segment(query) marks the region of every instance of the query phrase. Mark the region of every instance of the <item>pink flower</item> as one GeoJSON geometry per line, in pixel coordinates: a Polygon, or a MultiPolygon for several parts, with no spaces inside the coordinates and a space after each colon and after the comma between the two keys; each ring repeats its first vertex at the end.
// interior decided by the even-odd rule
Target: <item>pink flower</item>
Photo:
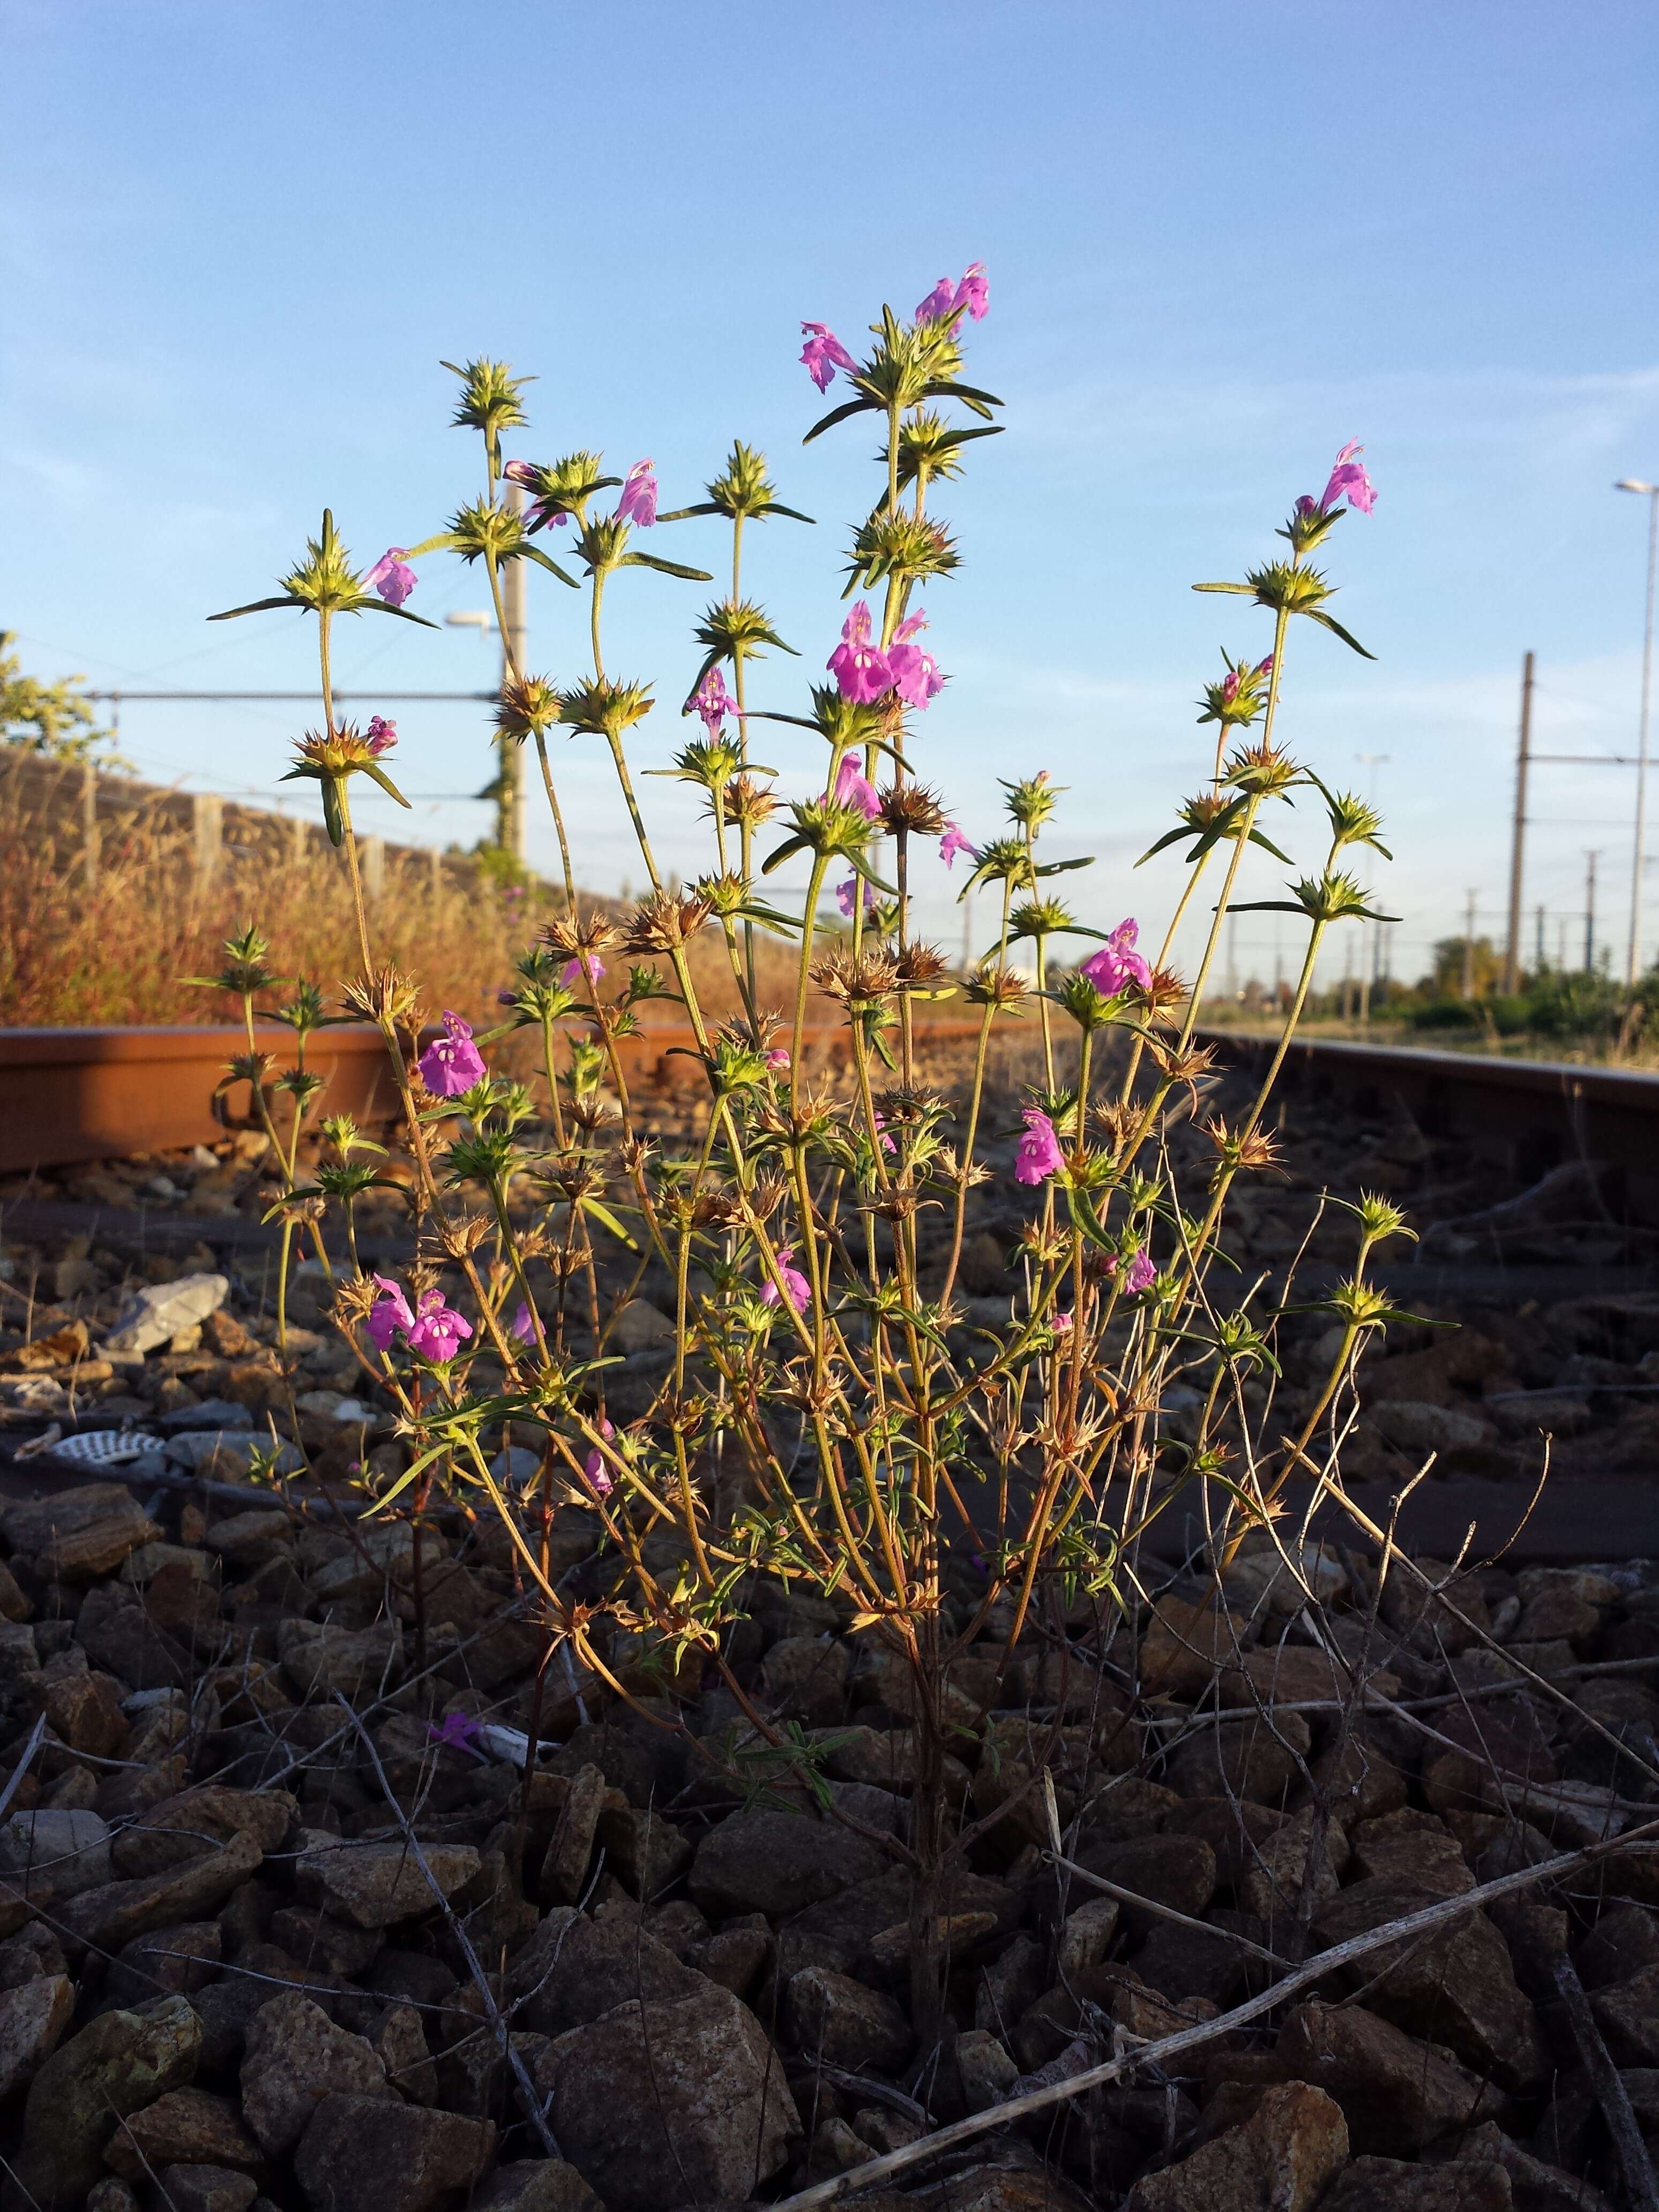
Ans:
{"type": "Polygon", "coordinates": [[[1016,1157],[1016,1176],[1021,1183],[1030,1186],[1038,1185],[1064,1166],[1064,1158],[1052,1121],[1042,1109],[1028,1109],[1023,1114],[1027,1133],[1019,1139],[1016,1157]]]}
{"type": "MultiPolygon", "coordinates": [[[[854,873],[848,878],[837,889],[837,903],[842,915],[850,919],[854,915],[860,878],[854,873]]],[[[863,886],[863,902],[866,914],[873,911],[877,903],[876,896],[872,886],[866,880],[863,886]]]]}
{"type": "Polygon", "coordinates": [[[383,1353],[390,1352],[394,1334],[400,1331],[406,1334],[415,1325],[415,1317],[402,1288],[395,1279],[374,1274],[373,1279],[381,1292],[368,1313],[365,1323],[366,1332],[378,1350],[383,1353]]]}
{"type": "Polygon", "coordinates": [[[842,641],[825,664],[835,675],[842,696],[857,703],[866,703],[878,698],[891,686],[892,676],[887,658],[871,641],[871,616],[866,601],[856,601],[842,629],[842,641]]]}
{"type": "Polygon", "coordinates": [[[1157,1270],[1144,1249],[1138,1248],[1123,1261],[1112,1257],[1107,1263],[1107,1269],[1123,1295],[1133,1297],[1140,1295],[1155,1283],[1157,1270]]]}
{"type": "Polygon", "coordinates": [[[434,1289],[423,1295],[413,1326],[406,1332],[410,1351],[434,1364],[444,1364],[454,1358],[461,1341],[472,1337],[472,1328],[459,1313],[447,1307],[441,1291],[434,1289]]]}
{"type": "Polygon", "coordinates": [[[977,852],[953,822],[947,822],[940,838],[939,854],[948,869],[953,868],[954,860],[958,854],[965,854],[971,859],[977,860],[977,852]]]}
{"type": "Polygon", "coordinates": [[[1351,441],[1340,451],[1319,503],[1323,510],[1329,511],[1345,495],[1350,507],[1368,514],[1374,509],[1377,494],[1358,456],[1364,450],[1357,441],[1351,441]]]}
{"type": "MultiPolygon", "coordinates": [[[[615,1486],[604,1455],[596,1445],[586,1454],[583,1470],[586,1479],[597,1495],[602,1498],[610,1495],[615,1486]]],[[[617,1431],[608,1419],[602,1419],[599,1426],[599,1435],[607,1442],[613,1441],[617,1431]]]]}
{"type": "Polygon", "coordinates": [[[842,761],[833,793],[834,802],[857,810],[866,821],[873,822],[881,817],[881,802],[876,789],[860,771],[855,754],[848,753],[842,761]]]}
{"type": "Polygon", "coordinates": [[[1230,705],[1237,696],[1240,685],[1247,673],[1255,680],[1263,680],[1270,675],[1274,664],[1274,655],[1269,654],[1251,671],[1231,667],[1220,687],[1221,697],[1230,705]]]}
{"type": "Polygon", "coordinates": [[[564,964],[561,971],[561,983],[567,988],[574,987],[585,977],[592,987],[606,973],[604,963],[593,952],[574,956],[564,964]]]}
{"type": "Polygon", "coordinates": [[[1147,988],[1152,982],[1152,970],[1145,957],[1133,949],[1138,938],[1138,921],[1127,917],[1109,937],[1098,951],[1082,965],[1081,973],[1103,997],[1112,998],[1124,990],[1132,981],[1147,988]]]}
{"type": "Polygon", "coordinates": [[[442,1017],[446,1035],[432,1042],[419,1059],[419,1072],[428,1091],[439,1097],[457,1097],[471,1089],[486,1075],[485,1063],[472,1040],[471,1025],[453,1012],[446,1011],[442,1017]]]}
{"type": "Polygon", "coordinates": [[[976,262],[969,264],[957,289],[952,303],[953,311],[959,311],[965,307],[971,319],[976,321],[982,319],[988,308],[988,284],[983,263],[976,262]]]}
{"type": "Polygon", "coordinates": [[[653,461],[647,458],[635,464],[629,471],[618,500],[617,514],[618,519],[633,521],[641,528],[653,526],[656,518],[658,489],[653,471],[653,461]]]}
{"type": "Polygon", "coordinates": [[[767,1051],[763,1055],[764,1065],[772,1072],[781,1073],[787,1071],[791,1066],[791,1054],[788,1048],[776,1047],[767,1051]]]}
{"type": "Polygon", "coordinates": [[[526,1343],[532,1341],[535,1334],[535,1323],[528,1301],[521,1299],[510,1323],[508,1333],[513,1339],[526,1343]]]}
{"type": "Polygon", "coordinates": [[[702,720],[708,737],[713,738],[720,735],[726,716],[738,714],[737,702],[726,692],[722,673],[717,666],[711,666],[688,702],[686,711],[695,711],[702,720]]]}
{"type": "Polygon", "coordinates": [[[1073,1313],[1067,1310],[1053,1314],[1049,1326],[1057,1334],[1069,1332],[1073,1326],[1073,1313]]]}
{"type": "Polygon", "coordinates": [[[948,276],[939,279],[932,291],[915,308],[914,317],[915,322],[919,325],[941,319],[952,312],[955,298],[955,288],[948,276]]]}
{"type": "Polygon", "coordinates": [[[398,741],[396,722],[375,714],[370,718],[365,735],[365,742],[371,753],[378,756],[394,747],[398,741]]]}
{"type": "Polygon", "coordinates": [[[416,572],[405,562],[405,549],[393,547],[387,550],[366,574],[362,580],[365,588],[376,591],[384,602],[394,607],[400,607],[411,594],[417,582],[416,572]]]}
{"type": "Polygon", "coordinates": [[[506,464],[502,471],[504,477],[540,494],[530,511],[531,527],[565,526],[570,519],[567,511],[555,507],[554,495],[543,489],[546,473],[539,465],[522,460],[514,460],[506,464]]]}
{"type": "Polygon", "coordinates": [[[975,321],[983,319],[988,307],[988,286],[983,262],[971,263],[958,283],[953,286],[949,277],[942,277],[925,300],[916,308],[914,319],[918,325],[960,314],[964,309],[975,321]]]}
{"type": "Polygon", "coordinates": [[[849,374],[856,372],[859,364],[823,323],[803,321],[801,328],[808,338],[799,358],[821,392],[828,389],[837,368],[849,374]]]}
{"type": "Polygon", "coordinates": [[[894,1139],[885,1128],[884,1117],[878,1109],[873,1116],[874,1127],[883,1152],[890,1154],[895,1153],[897,1148],[894,1139]]]}
{"type": "Polygon", "coordinates": [[[429,1738],[441,1747],[464,1751],[476,1753],[474,1741],[480,1732],[480,1724],[470,1716],[459,1711],[453,1711],[445,1716],[441,1725],[428,1726],[429,1738]]]}
{"type": "MultiPolygon", "coordinates": [[[[811,1285],[805,1276],[788,1264],[793,1257],[793,1247],[780,1247],[777,1253],[778,1272],[793,1305],[798,1313],[805,1310],[811,1299],[811,1285]]],[[[769,1279],[763,1285],[760,1295],[762,1303],[769,1305],[780,1303],[777,1285],[769,1279]]]]}
{"type": "Polygon", "coordinates": [[[911,642],[917,632],[927,626],[926,615],[920,611],[898,624],[886,657],[891,683],[901,697],[914,707],[925,709],[942,689],[945,681],[932,654],[911,642]]]}

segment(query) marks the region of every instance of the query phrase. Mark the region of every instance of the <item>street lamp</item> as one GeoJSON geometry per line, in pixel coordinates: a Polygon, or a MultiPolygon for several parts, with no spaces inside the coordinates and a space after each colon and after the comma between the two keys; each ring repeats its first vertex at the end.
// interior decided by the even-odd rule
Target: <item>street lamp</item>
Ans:
{"type": "Polygon", "coordinates": [[[1649,497],[1650,503],[1644,635],[1640,710],[1632,901],[1627,960],[1627,986],[1634,988],[1639,969],[1641,903],[1645,854],[1645,790],[1647,769],[1651,672],[1655,619],[1656,564],[1659,556],[1659,484],[1633,478],[1619,480],[1613,488],[1649,497]]]}

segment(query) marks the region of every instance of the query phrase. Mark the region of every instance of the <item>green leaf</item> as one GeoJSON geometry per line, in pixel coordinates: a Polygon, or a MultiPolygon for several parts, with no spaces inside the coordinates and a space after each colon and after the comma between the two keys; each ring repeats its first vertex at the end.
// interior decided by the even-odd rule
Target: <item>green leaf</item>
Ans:
{"type": "Polygon", "coordinates": [[[1038,865],[1033,872],[1039,877],[1045,877],[1080,869],[1095,864],[1093,856],[1085,857],[1038,865]]]}
{"type": "Polygon", "coordinates": [[[899,896],[896,888],[878,877],[860,856],[850,854],[846,856],[855,873],[888,896],[896,898],[899,896]]]}
{"type": "Polygon", "coordinates": [[[337,848],[343,843],[344,823],[338,778],[325,775],[320,779],[326,830],[331,843],[337,848]]]}
{"type": "Polygon", "coordinates": [[[665,574],[689,580],[713,581],[712,573],[672,562],[657,556],[639,552],[629,552],[623,554],[618,566],[643,566],[665,574]]]}
{"type": "Polygon", "coordinates": [[[1342,624],[1323,611],[1314,609],[1304,609],[1299,611],[1335,635],[1358,653],[1364,657],[1375,660],[1376,656],[1363,647],[1342,624]]]}
{"type": "Polygon", "coordinates": [[[348,611],[353,612],[373,611],[398,617],[421,626],[437,629],[440,625],[404,608],[394,606],[376,598],[365,598],[359,606],[348,611]]]}
{"type": "Polygon", "coordinates": [[[430,537],[418,544],[404,550],[404,560],[411,561],[434,550],[457,550],[460,542],[455,532],[443,532],[430,537]]]}
{"type": "Polygon", "coordinates": [[[861,412],[876,410],[877,403],[872,398],[861,398],[845,403],[833,410],[818,422],[803,438],[802,444],[810,443],[830,428],[861,412]]]}
{"type": "Polygon", "coordinates": [[[364,763],[362,772],[368,775],[400,805],[410,809],[410,804],[396,787],[386,772],[376,763],[364,763]]]}
{"type": "Polygon", "coordinates": [[[765,515],[781,515],[816,527],[816,519],[775,501],[763,510],[765,515]]]}
{"type": "Polygon", "coordinates": [[[361,1516],[365,1521],[381,1512],[434,1462],[453,1448],[447,1440],[433,1447],[408,1468],[387,1492],[361,1516]]]}
{"type": "Polygon", "coordinates": [[[769,873],[788,859],[803,851],[810,849],[807,840],[796,836],[789,839],[763,863],[763,873],[769,873]]]}
{"type": "Polygon", "coordinates": [[[585,1214],[592,1214],[631,1251],[637,1251],[639,1248],[635,1240],[611,1210],[598,1200],[591,1197],[580,1201],[580,1211],[585,1214]]]}
{"type": "Polygon", "coordinates": [[[702,502],[676,510],[658,512],[655,520],[659,525],[696,517],[714,516],[724,511],[714,502],[702,502]]]}
{"type": "Polygon", "coordinates": [[[1194,584],[1191,588],[1195,592],[1214,593],[1228,593],[1255,598],[1255,588],[1248,584],[1231,582],[1207,582],[1194,584]]]}
{"type": "Polygon", "coordinates": [[[531,560],[573,589],[581,589],[580,584],[548,556],[539,549],[526,544],[520,550],[520,557],[531,560]]]}
{"type": "Polygon", "coordinates": [[[304,608],[304,602],[289,593],[254,602],[210,616],[205,619],[214,622],[236,618],[246,614],[290,606],[304,608]]]}

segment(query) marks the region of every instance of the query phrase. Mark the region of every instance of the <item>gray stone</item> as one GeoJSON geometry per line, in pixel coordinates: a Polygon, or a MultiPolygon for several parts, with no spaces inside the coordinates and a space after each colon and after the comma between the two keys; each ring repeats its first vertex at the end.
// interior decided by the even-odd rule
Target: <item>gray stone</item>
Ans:
{"type": "Polygon", "coordinates": [[[688,1882],[692,1899],[714,1921],[758,1910],[775,1921],[831,1898],[854,1884],[886,1872],[888,1862],[878,1848],[831,1820],[763,1808],[734,1814],[709,1832],[698,1845],[688,1882]]]}
{"type": "Polygon", "coordinates": [[[894,2000],[843,1974],[819,1967],[807,1967],[794,1974],[788,1983],[785,2008],[786,2031],[803,2054],[853,2072],[869,2065],[884,2071],[896,2071],[909,2056],[915,2040],[907,2017],[894,2000]]]}
{"type": "MultiPolygon", "coordinates": [[[[220,1426],[210,1429],[193,1429],[167,1437],[165,1448],[166,1459],[174,1466],[195,1471],[220,1454],[246,1473],[255,1449],[269,1453],[272,1443],[268,1432],[220,1426]]],[[[295,1473],[306,1464],[302,1454],[292,1443],[282,1443],[271,1463],[276,1473],[295,1473]]]]}
{"type": "Polygon", "coordinates": [[[161,2202],[173,2212],[248,2212],[259,2191],[254,2177],[231,2168],[204,2163],[178,2163],[160,2170],[158,2179],[161,2202]]]}
{"type": "MultiPolygon", "coordinates": [[[[319,1842],[303,1852],[295,1863],[296,1881],[302,1897],[327,1905],[361,1929],[378,1929],[437,1909],[438,1903],[414,1854],[400,1838],[373,1842],[319,1842]]],[[[446,1900],[479,1873],[481,1856],[473,1846],[457,1844],[428,1844],[422,1848],[426,1865],[446,1900]]]]}
{"type": "Polygon", "coordinates": [[[201,2040],[201,2026],[186,1999],[170,1996],[131,2011],[118,2009],[103,2014],[53,2052],[35,2075],[25,2106],[22,2148],[15,2174],[19,2185],[41,2212],[73,2212],[105,2171],[103,2153],[123,2118],[189,2081],[197,2065],[201,2040]]]}
{"type": "Polygon", "coordinates": [[[252,1409],[234,1401],[213,1398],[165,1413],[155,1419],[155,1425],[163,1435],[172,1437],[194,1430],[210,1429],[236,1431],[251,1430],[254,1425],[252,1409]]]}
{"type": "Polygon", "coordinates": [[[315,2108],[295,2159],[295,2173],[313,2212],[445,2212],[462,2205],[493,2158],[496,2130],[491,2120],[342,2094],[327,2095],[315,2108]]]}
{"type": "Polygon", "coordinates": [[[162,1346],[185,1329],[198,1325],[222,1305],[230,1290],[227,1277],[216,1273],[198,1273],[182,1277],[171,1283],[148,1285],[138,1292],[102,1341],[107,1352],[143,1354],[162,1346]]]}
{"type": "Polygon", "coordinates": [[[0,1994],[0,2101],[10,2097],[30,2082],[57,2045],[73,2014],[75,1996],[72,1984],[64,1976],[39,1976],[0,1994]]]}
{"type": "Polygon", "coordinates": [[[549,2120],[560,2147],[611,2212],[675,2212],[675,2208],[720,2199],[744,2201],[781,2169],[801,2130],[782,2067],[754,2014],[731,1993],[711,1985],[696,1996],[670,2003],[629,2003],[555,2040],[538,2063],[537,2087],[551,2099],[549,2120]]]}
{"type": "Polygon", "coordinates": [[[295,2149],[318,2106],[325,2097],[349,2096],[354,2103],[396,2095],[387,2082],[382,2061],[366,2040],[335,2026],[316,2003],[297,1990],[279,1995],[260,2008],[249,2026],[240,2077],[245,2119],[264,2151],[273,2156],[295,2149]]]}
{"type": "Polygon", "coordinates": [[[46,1882],[58,1902],[112,1881],[111,1828],[92,1810],[40,1810],[15,1814],[0,1827],[0,1872],[15,1878],[30,1875],[46,1882]]]}
{"type": "Polygon", "coordinates": [[[1340,2106],[1317,2087],[1298,2081],[1269,2086],[1249,2118],[1156,2174],[1142,2177],[1130,2194],[1125,2212],[1258,2212],[1269,2205],[1274,2212],[1308,2212],[1348,2160],[1349,2130],[1340,2106]]]}

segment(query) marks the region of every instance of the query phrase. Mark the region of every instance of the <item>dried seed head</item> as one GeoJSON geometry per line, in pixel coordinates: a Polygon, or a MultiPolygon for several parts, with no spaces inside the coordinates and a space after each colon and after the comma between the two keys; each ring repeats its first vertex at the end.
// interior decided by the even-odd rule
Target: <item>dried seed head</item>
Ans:
{"type": "Polygon", "coordinates": [[[355,979],[342,987],[342,1000],[347,1009],[378,1024],[388,1020],[410,1031],[417,1031],[422,1024],[417,984],[393,967],[386,966],[369,977],[355,979]]]}
{"type": "Polygon", "coordinates": [[[1131,1004],[1139,1007],[1157,1020],[1168,1020],[1168,1010],[1185,1002],[1188,994],[1184,981],[1174,969],[1160,968],[1152,970],[1148,984],[1131,983],[1127,993],[1131,1004]]]}
{"type": "Polygon", "coordinates": [[[565,962],[575,958],[586,961],[614,949],[623,942],[623,933],[603,910],[591,910],[585,917],[572,915],[557,916],[542,927],[542,941],[565,962]]]}
{"type": "Polygon", "coordinates": [[[560,693],[550,679],[543,677],[520,676],[509,678],[504,684],[494,719],[498,731],[507,737],[521,742],[532,736],[541,735],[559,720],[560,693]]]}
{"type": "Polygon", "coordinates": [[[936,947],[919,941],[906,947],[898,956],[896,965],[896,983],[900,991],[919,991],[930,989],[949,973],[949,963],[945,954],[936,947]]]}
{"type": "Polygon", "coordinates": [[[677,895],[668,890],[655,890],[636,906],[627,924],[624,945],[629,952],[668,953],[681,949],[702,929],[713,910],[713,902],[706,893],[696,889],[677,895]]]}
{"type": "Polygon", "coordinates": [[[999,1010],[1019,1014],[1029,993],[1029,984],[1024,975],[1014,969],[998,969],[994,961],[981,962],[971,973],[966,987],[966,996],[971,1003],[991,1006],[999,1010]]]}
{"type": "Polygon", "coordinates": [[[756,1217],[763,1222],[770,1218],[791,1194],[792,1186],[787,1177],[773,1173],[763,1173],[757,1176],[750,1197],[750,1208],[756,1217]]]}
{"type": "Polygon", "coordinates": [[[881,817],[887,829],[895,835],[902,830],[921,836],[937,836],[942,833],[947,819],[937,795],[926,787],[914,782],[893,785],[881,793],[881,817]]]}
{"type": "Polygon", "coordinates": [[[875,1004],[894,993],[898,963],[890,951],[864,950],[855,956],[849,947],[836,947],[815,960],[809,971],[812,980],[827,997],[849,1006],[875,1004]]]}
{"type": "Polygon", "coordinates": [[[1218,1117],[1202,1126],[1202,1132],[1216,1150],[1218,1169],[1253,1171],[1273,1170],[1280,1167],[1280,1148],[1272,1135],[1259,1130],[1246,1133],[1232,1131],[1223,1119],[1218,1117]]]}
{"type": "Polygon", "coordinates": [[[491,1217],[481,1212],[470,1212],[450,1217],[434,1215],[430,1224],[431,1232],[448,1257],[458,1261],[480,1248],[495,1232],[496,1224],[491,1217]]]}
{"type": "Polygon", "coordinates": [[[723,819],[727,825],[756,829],[763,825],[775,814],[779,802],[772,790],[747,772],[732,779],[725,787],[722,796],[723,819]]]}

